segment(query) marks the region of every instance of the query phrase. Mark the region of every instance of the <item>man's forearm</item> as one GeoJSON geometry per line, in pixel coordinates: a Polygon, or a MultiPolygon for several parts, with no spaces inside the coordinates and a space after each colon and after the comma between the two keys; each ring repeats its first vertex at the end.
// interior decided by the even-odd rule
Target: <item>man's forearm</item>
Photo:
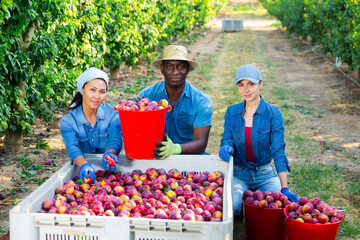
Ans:
{"type": "Polygon", "coordinates": [[[182,153],[185,154],[192,154],[201,153],[205,151],[207,146],[207,141],[202,139],[198,139],[185,143],[180,144],[182,148],[182,153]]]}

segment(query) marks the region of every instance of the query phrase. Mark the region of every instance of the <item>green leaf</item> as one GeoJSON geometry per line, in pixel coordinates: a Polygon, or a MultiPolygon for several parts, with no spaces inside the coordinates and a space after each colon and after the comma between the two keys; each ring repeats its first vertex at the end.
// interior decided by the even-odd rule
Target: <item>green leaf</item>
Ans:
{"type": "Polygon", "coordinates": [[[82,185],[84,182],[84,180],[80,179],[78,179],[75,183],[79,185],[82,185]]]}

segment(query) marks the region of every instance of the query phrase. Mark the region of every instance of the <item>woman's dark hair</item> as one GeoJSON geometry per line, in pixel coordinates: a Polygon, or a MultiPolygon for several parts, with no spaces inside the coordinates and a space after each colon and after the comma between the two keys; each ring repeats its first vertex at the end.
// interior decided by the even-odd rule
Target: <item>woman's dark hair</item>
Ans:
{"type": "Polygon", "coordinates": [[[82,98],[82,94],[79,92],[77,92],[68,108],[68,110],[72,110],[77,108],[77,107],[81,106],[83,97],[82,98]]]}
{"type": "MultiPolygon", "coordinates": [[[[83,98],[81,93],[79,92],[78,91],[75,95],[68,108],[69,111],[75,109],[83,104],[82,103],[83,98]]],[[[87,83],[87,82],[83,85],[83,89],[84,87],[87,83]]]]}

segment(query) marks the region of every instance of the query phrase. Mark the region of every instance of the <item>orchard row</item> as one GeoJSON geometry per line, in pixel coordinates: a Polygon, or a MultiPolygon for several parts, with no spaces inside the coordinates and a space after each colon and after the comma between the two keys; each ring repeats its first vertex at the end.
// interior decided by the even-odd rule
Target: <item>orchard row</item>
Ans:
{"type": "MultiPolygon", "coordinates": [[[[197,36],[201,33],[200,28],[229,0],[193,0],[189,1],[143,0],[75,1],[71,0],[53,1],[29,1],[0,1],[0,57],[1,61],[0,66],[0,132],[12,135],[9,139],[22,139],[22,135],[33,132],[32,126],[35,118],[39,117],[46,121],[51,121],[55,109],[67,108],[67,103],[75,94],[75,79],[87,68],[91,66],[110,69],[110,80],[118,78],[119,70],[121,65],[133,66],[141,59],[149,63],[172,39],[183,36],[191,36],[191,31],[197,36]]],[[[22,142],[12,142],[5,141],[5,149],[16,151],[22,142]]]]}
{"type": "Polygon", "coordinates": [[[329,52],[333,56],[337,57],[343,62],[347,63],[354,69],[360,69],[360,50],[359,45],[360,33],[360,5],[358,1],[340,1],[336,0],[316,1],[272,0],[260,0],[269,13],[279,19],[284,27],[291,33],[295,33],[304,39],[310,37],[313,43],[322,46],[324,52],[329,52]]]}

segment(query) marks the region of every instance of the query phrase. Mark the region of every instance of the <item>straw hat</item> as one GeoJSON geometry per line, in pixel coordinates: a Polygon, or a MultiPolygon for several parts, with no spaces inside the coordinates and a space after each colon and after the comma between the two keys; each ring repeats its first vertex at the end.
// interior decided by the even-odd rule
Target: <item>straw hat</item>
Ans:
{"type": "Polygon", "coordinates": [[[156,59],[158,60],[153,61],[151,65],[157,69],[161,70],[160,68],[160,64],[161,66],[163,60],[178,60],[187,61],[189,64],[189,71],[193,71],[199,64],[198,62],[188,59],[188,56],[186,48],[182,46],[178,45],[168,45],[164,50],[161,59],[156,59]]]}

